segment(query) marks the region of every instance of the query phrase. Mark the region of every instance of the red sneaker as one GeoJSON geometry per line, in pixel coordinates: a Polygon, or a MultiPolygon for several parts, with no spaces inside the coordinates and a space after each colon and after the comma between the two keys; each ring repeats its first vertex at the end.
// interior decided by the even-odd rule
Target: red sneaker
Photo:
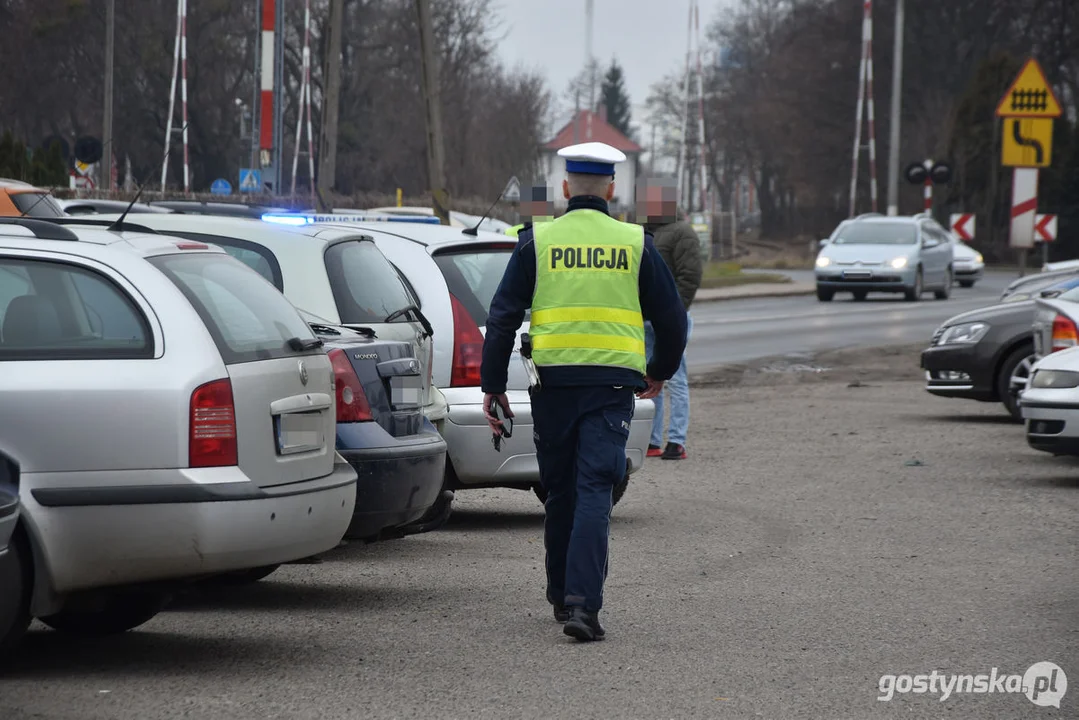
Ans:
{"type": "Polygon", "coordinates": [[[649,444],[647,452],[647,457],[661,457],[663,453],[662,449],[657,445],[649,444]]]}

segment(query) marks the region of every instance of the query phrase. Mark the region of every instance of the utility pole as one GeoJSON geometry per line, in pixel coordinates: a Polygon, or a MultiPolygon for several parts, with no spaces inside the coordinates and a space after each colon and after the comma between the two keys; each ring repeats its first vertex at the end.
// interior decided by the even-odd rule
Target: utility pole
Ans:
{"type": "Polygon", "coordinates": [[[330,0],[330,34],[324,74],[326,83],[320,143],[319,170],[318,174],[319,202],[323,212],[329,212],[331,208],[325,207],[323,197],[336,185],[336,158],[338,134],[339,106],[339,99],[341,84],[341,58],[343,11],[344,0],[330,0]]]}
{"type": "Polygon", "coordinates": [[[902,85],[903,41],[904,23],[904,0],[897,0],[896,7],[893,58],[893,68],[889,149],[889,157],[888,216],[898,216],[898,190],[902,85]]]}
{"type": "Polygon", "coordinates": [[[113,183],[112,163],[113,151],[112,143],[113,131],[113,70],[115,23],[115,0],[107,0],[104,93],[104,105],[102,143],[105,153],[102,161],[105,166],[105,187],[107,191],[111,192],[115,189],[113,183]]]}
{"type": "Polygon", "coordinates": [[[420,29],[420,43],[422,67],[422,92],[424,97],[427,135],[427,152],[429,181],[435,214],[443,225],[449,225],[449,197],[445,186],[444,157],[438,72],[434,43],[429,0],[416,0],[416,4],[420,29]]]}

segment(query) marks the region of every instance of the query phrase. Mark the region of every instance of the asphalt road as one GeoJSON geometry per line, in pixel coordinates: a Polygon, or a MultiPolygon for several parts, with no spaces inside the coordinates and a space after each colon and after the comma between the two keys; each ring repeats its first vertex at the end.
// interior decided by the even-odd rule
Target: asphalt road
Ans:
{"type": "MultiPolygon", "coordinates": [[[[865,302],[854,302],[849,294],[840,294],[830,303],[819,302],[814,295],[695,303],[692,310],[694,325],[688,352],[688,365],[691,371],[702,371],[722,364],[739,363],[765,357],[843,348],[912,343],[929,340],[935,327],[952,316],[997,302],[1003,289],[1017,276],[1013,273],[992,272],[969,289],[955,287],[949,301],[937,301],[927,292],[920,302],[905,302],[900,295],[871,294],[865,302]]],[[[786,271],[797,282],[812,281],[812,271],[786,271]]]]}
{"type": "Polygon", "coordinates": [[[404,540],[335,550],[319,565],[289,565],[256,586],[187,597],[136,632],[98,641],[74,640],[35,625],[14,670],[0,681],[0,719],[49,720],[506,718],[739,718],[861,720],[868,718],[1073,718],[1079,716],[1079,604],[1075,573],[1079,552],[1079,464],[1034,452],[997,407],[929,398],[916,381],[849,385],[845,382],[697,390],[688,461],[654,461],[637,475],[613,515],[611,566],[603,618],[609,637],[602,643],[579,645],[562,635],[544,600],[542,510],[531,494],[511,491],[465,491],[447,529],[404,540]],[[1021,694],[902,694],[880,701],[879,679],[886,674],[1023,672],[1040,660],[1057,663],[1072,679],[1060,708],[1036,706],[1021,694]]]}

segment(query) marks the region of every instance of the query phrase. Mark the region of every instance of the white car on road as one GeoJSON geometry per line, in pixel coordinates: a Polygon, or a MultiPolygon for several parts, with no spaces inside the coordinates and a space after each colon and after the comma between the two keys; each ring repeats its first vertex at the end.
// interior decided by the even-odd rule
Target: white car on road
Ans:
{"type": "Polygon", "coordinates": [[[1079,346],[1046,355],[1034,365],[1029,384],[1020,397],[1021,414],[1026,424],[1027,442],[1032,448],[1057,455],[1079,455],[1079,346]]]}

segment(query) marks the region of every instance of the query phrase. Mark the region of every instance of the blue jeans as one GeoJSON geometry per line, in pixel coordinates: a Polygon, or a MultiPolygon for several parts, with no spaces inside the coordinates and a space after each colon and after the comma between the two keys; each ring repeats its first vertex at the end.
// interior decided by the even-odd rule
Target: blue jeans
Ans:
{"type": "MultiPolygon", "coordinates": [[[[684,353],[679,369],[671,379],[665,383],[663,391],[654,399],[655,411],[651,434],[650,445],[663,446],[664,410],[664,397],[670,395],[670,424],[668,430],[668,442],[685,445],[690,416],[690,403],[686,357],[684,353]]],[[[655,344],[655,335],[651,323],[645,322],[646,355],[650,360],[655,344]]],[[[693,322],[691,315],[687,314],[687,342],[692,333],[693,322]]]]}

